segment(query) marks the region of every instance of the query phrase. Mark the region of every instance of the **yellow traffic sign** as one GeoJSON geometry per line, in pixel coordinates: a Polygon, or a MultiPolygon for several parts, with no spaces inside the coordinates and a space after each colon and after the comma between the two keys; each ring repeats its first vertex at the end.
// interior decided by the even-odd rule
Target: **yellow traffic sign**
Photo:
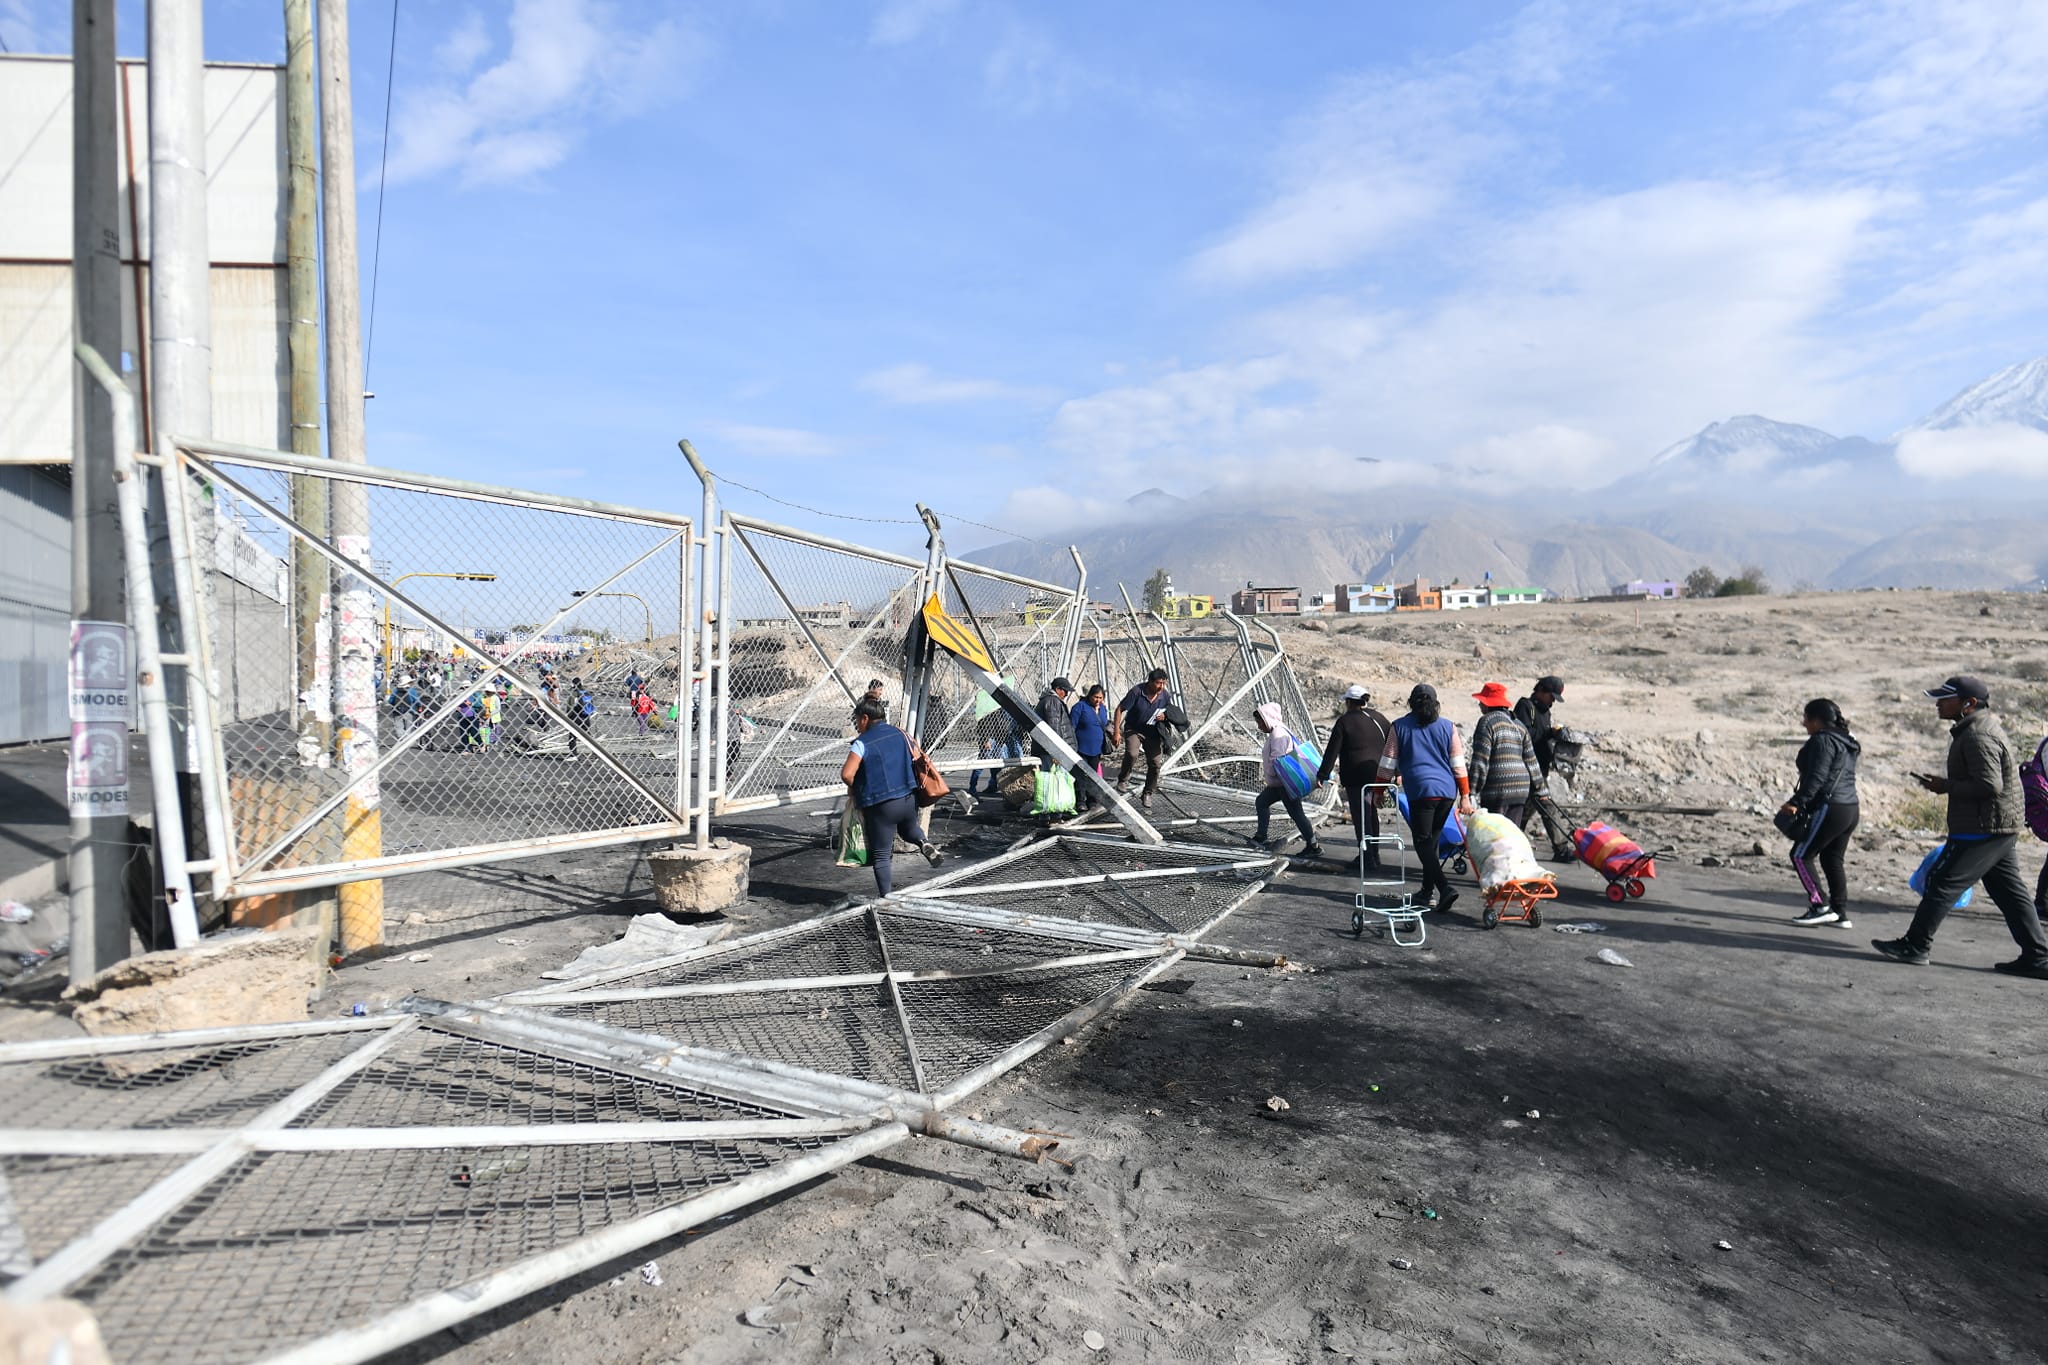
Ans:
{"type": "Polygon", "coordinates": [[[927,630],[933,640],[950,653],[987,672],[995,673],[995,664],[978,636],[946,613],[937,594],[933,594],[922,608],[922,617],[927,630]]]}

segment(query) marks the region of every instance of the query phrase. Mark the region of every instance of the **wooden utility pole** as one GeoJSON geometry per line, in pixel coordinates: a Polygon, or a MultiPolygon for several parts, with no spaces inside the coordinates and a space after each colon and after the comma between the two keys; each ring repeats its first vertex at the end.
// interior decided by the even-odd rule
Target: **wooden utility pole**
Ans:
{"type": "MultiPolygon", "coordinates": [[[[348,29],[346,0],[317,0],[321,151],[322,239],[325,268],[327,416],[329,458],[346,463],[365,464],[364,399],[348,29]]],[[[342,771],[353,780],[368,771],[377,757],[377,723],[374,664],[377,651],[370,586],[359,574],[343,570],[336,574],[334,609],[335,742],[342,771]]],[[[367,570],[370,552],[369,490],[360,484],[337,483],[329,496],[333,543],[341,558],[367,570]]],[[[357,952],[382,942],[382,881],[364,881],[342,886],[338,893],[342,951],[357,952]]],[[[343,857],[351,863],[382,856],[381,817],[375,781],[350,793],[344,805],[343,857]]]]}
{"type": "MultiPolygon", "coordinates": [[[[124,708],[105,699],[130,694],[133,651],[125,644],[122,553],[114,484],[114,421],[111,400],[79,367],[73,366],[75,430],[72,470],[72,617],[84,627],[74,626],[70,686],[71,739],[69,884],[71,925],[70,978],[83,982],[128,956],[129,936],[122,873],[128,851],[128,721],[110,718],[124,708]],[[96,659],[110,660],[105,671],[82,669],[96,659]]],[[[110,357],[122,352],[115,0],[73,0],[73,206],[72,284],[76,338],[110,357]]]]}
{"type": "MultiPolygon", "coordinates": [[[[319,197],[313,0],[283,0],[286,45],[285,124],[288,163],[286,231],[288,319],[290,444],[295,454],[317,457],[321,454],[320,288],[318,254],[319,197]]],[[[295,539],[292,548],[292,618],[295,644],[295,685],[293,703],[299,763],[304,771],[325,768],[333,761],[332,633],[329,560],[295,539]]],[[[295,476],[291,482],[292,516],[323,539],[329,534],[328,481],[314,476],[295,476]]],[[[322,966],[337,931],[336,895],[331,889],[298,892],[294,923],[321,928],[316,949],[322,966]]],[[[339,817],[313,833],[323,860],[342,857],[339,817]]],[[[297,798],[316,805],[322,793],[310,784],[297,798]]]]}

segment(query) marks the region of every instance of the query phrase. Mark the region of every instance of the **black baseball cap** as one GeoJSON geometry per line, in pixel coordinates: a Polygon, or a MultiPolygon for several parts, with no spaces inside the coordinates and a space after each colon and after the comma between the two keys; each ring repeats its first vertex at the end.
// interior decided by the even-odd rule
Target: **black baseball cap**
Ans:
{"type": "Polygon", "coordinates": [[[1565,690],[1563,680],[1554,675],[1547,675],[1537,680],[1534,690],[1547,691],[1556,697],[1562,698],[1565,690]]]}
{"type": "Polygon", "coordinates": [[[1945,680],[1939,687],[1927,690],[1925,695],[1931,699],[1940,700],[1955,697],[1970,699],[1987,704],[1990,698],[1989,688],[1981,679],[1968,675],[1956,675],[1945,680]]]}
{"type": "Polygon", "coordinates": [[[1073,688],[1071,682],[1064,676],[1054,678],[1050,684],[1051,690],[1062,692],[1071,692],[1073,688]]]}

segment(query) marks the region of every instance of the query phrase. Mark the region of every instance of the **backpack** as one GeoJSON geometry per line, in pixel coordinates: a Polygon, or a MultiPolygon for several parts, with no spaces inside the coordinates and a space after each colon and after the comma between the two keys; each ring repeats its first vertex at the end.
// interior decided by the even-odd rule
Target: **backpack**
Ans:
{"type": "Polygon", "coordinates": [[[2020,765],[2020,783],[2023,795],[2026,824],[2037,838],[2048,842],[2048,756],[2048,739],[2044,739],[2031,758],[2020,765]]]}

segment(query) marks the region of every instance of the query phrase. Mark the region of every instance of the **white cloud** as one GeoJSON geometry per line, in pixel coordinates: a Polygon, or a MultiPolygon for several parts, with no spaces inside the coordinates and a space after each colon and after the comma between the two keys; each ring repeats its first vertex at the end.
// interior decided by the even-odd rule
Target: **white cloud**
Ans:
{"type": "Polygon", "coordinates": [[[1570,10],[1549,2],[1525,6],[1499,35],[1453,55],[1393,74],[1376,73],[1353,80],[1330,97],[1294,133],[1280,157],[1271,199],[1192,261],[1195,277],[1215,284],[1242,284],[1336,269],[1398,242],[1444,211],[1473,171],[1518,144],[1511,123],[1564,91],[1586,95],[1585,75],[1618,22],[1610,6],[1582,5],[1570,10]]]}
{"type": "Polygon", "coordinates": [[[899,46],[917,41],[958,8],[958,0],[888,0],[878,9],[870,29],[870,43],[877,46],[899,46]]]}
{"type": "Polygon", "coordinates": [[[453,76],[464,75],[472,71],[490,50],[490,38],[481,14],[469,9],[436,47],[435,64],[445,74],[453,76]]]}
{"type": "Polygon", "coordinates": [[[1936,431],[1911,431],[1900,437],[1896,453],[1899,466],[1908,474],[1935,481],[1948,481],[1979,475],[1997,478],[2048,479],[2048,432],[2012,423],[1993,424],[1936,431]]]}
{"type": "Polygon", "coordinates": [[[741,424],[719,424],[713,428],[716,435],[733,448],[748,454],[770,457],[817,457],[834,455],[841,449],[839,442],[820,433],[794,428],[741,424]]]}
{"type": "Polygon", "coordinates": [[[491,46],[475,13],[467,14],[443,42],[442,52],[464,79],[442,82],[400,98],[388,175],[395,182],[452,172],[465,184],[495,183],[528,179],[564,161],[593,125],[633,115],[681,92],[703,48],[703,40],[671,18],[643,26],[639,14],[593,0],[515,0],[510,16],[508,48],[501,59],[468,76],[491,46]]]}
{"type": "Polygon", "coordinates": [[[1064,106],[1083,90],[1103,88],[1112,84],[1062,50],[1039,30],[1012,22],[986,60],[983,73],[985,91],[991,99],[1019,114],[1033,114],[1064,106]]]}
{"type": "Polygon", "coordinates": [[[997,380],[941,376],[922,363],[904,363],[868,373],[859,380],[859,387],[894,403],[909,405],[925,405],[998,401],[1046,401],[1049,396],[1045,390],[1013,385],[997,380]]]}
{"type": "Polygon", "coordinates": [[[1824,165],[1870,169],[1924,168],[1972,148],[2005,139],[2029,140],[2048,119],[2048,6],[2037,0],[1861,0],[1837,10],[1835,19],[1848,40],[1844,56],[1860,70],[1831,89],[1831,98],[1847,122],[1813,149],[1824,165]]]}
{"type": "Polygon", "coordinates": [[[1749,409],[1808,419],[1832,417],[1845,357],[1814,334],[1868,243],[1884,198],[1866,191],[1801,192],[1766,186],[1688,183],[1580,200],[1529,219],[1498,222],[1471,234],[1468,271],[1459,288],[1423,306],[1397,310],[1340,295],[1320,296],[1255,317],[1242,354],[1070,401],[1056,412],[1050,435],[1059,446],[1102,462],[1112,478],[1148,465],[1169,468],[1195,486],[1259,487],[1298,476],[1320,490],[1370,486],[1426,468],[1465,469],[1512,484],[1590,486],[1611,481],[1678,431],[1749,409]]]}

